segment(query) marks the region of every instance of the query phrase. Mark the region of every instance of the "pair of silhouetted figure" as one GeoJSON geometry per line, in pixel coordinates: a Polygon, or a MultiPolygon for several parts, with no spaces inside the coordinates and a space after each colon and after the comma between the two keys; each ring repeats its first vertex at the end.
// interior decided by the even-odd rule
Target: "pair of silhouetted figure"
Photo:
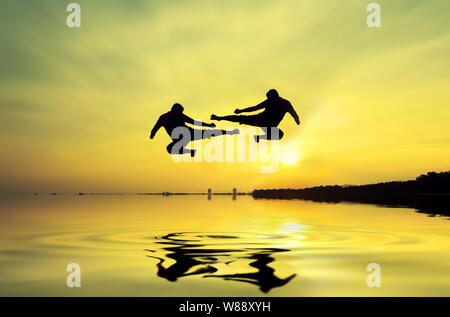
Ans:
{"type": "MultiPolygon", "coordinates": [[[[157,267],[157,275],[169,281],[174,282],[183,277],[194,276],[201,276],[205,278],[221,278],[225,280],[249,283],[258,286],[262,292],[267,293],[273,288],[284,286],[296,276],[296,273],[282,279],[275,275],[275,270],[268,265],[275,261],[273,255],[282,252],[287,252],[287,249],[271,248],[230,249],[210,248],[196,240],[183,239],[182,233],[173,233],[165,236],[161,237],[162,241],[156,243],[166,246],[161,250],[168,251],[163,258],[153,255],[147,255],[147,256],[158,260],[157,267]],[[218,269],[213,265],[224,264],[228,265],[234,261],[241,261],[244,260],[251,260],[249,266],[254,269],[250,272],[223,274],[218,274],[218,269]],[[171,260],[169,265],[163,265],[166,260],[171,260]],[[225,262],[218,258],[230,258],[225,262]]],[[[149,252],[156,252],[153,250],[146,250],[149,252]]],[[[231,271],[230,266],[227,271],[231,271]]]]}
{"type": "MultiPolygon", "coordinates": [[[[237,115],[221,116],[211,115],[211,120],[223,120],[252,126],[259,127],[264,131],[264,134],[254,136],[256,143],[261,139],[272,140],[279,140],[283,137],[284,133],[278,126],[287,112],[291,114],[298,126],[300,123],[299,118],[293,107],[289,101],[280,97],[278,93],[275,89],[271,89],[266,93],[267,99],[255,106],[242,109],[237,109],[233,112],[237,115]],[[257,111],[264,109],[262,112],[252,115],[239,115],[240,113],[257,111]]],[[[180,104],[176,103],[169,112],[161,115],[151,132],[150,137],[152,140],[160,128],[164,127],[173,141],[167,147],[167,151],[171,154],[187,154],[195,155],[195,150],[184,148],[189,142],[225,134],[239,134],[239,130],[235,129],[230,131],[218,129],[195,129],[186,125],[186,123],[193,125],[216,128],[214,123],[209,124],[194,120],[183,113],[184,109],[180,104]]]]}

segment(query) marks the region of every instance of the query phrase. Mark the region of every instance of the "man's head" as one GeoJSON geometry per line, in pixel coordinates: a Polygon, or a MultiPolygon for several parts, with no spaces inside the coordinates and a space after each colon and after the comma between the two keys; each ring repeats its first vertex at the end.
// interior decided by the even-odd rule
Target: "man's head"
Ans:
{"type": "Polygon", "coordinates": [[[182,105],[178,103],[176,103],[172,106],[171,111],[172,113],[179,114],[183,113],[184,109],[182,105]]]}
{"type": "Polygon", "coordinates": [[[279,98],[279,96],[278,92],[274,89],[270,89],[266,94],[268,100],[275,100],[279,98]]]}

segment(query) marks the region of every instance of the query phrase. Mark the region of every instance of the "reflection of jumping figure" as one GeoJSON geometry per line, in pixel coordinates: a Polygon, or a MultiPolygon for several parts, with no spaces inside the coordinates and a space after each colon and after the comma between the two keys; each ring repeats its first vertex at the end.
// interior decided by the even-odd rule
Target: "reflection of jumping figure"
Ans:
{"type": "Polygon", "coordinates": [[[176,262],[167,268],[163,266],[163,262],[165,262],[165,259],[152,256],[148,255],[148,257],[154,258],[160,260],[157,264],[158,269],[157,274],[159,277],[167,279],[168,281],[175,282],[178,278],[195,275],[199,275],[209,273],[213,273],[217,271],[217,269],[203,262],[197,260],[192,257],[182,254],[173,253],[167,256],[176,261],[176,262]],[[200,266],[198,269],[190,273],[186,273],[192,268],[196,266],[200,266]]]}
{"type": "MultiPolygon", "coordinates": [[[[296,276],[296,274],[293,274],[286,278],[281,279],[274,274],[275,270],[267,265],[275,260],[270,255],[272,254],[269,252],[262,251],[254,254],[247,258],[256,260],[252,262],[251,261],[250,266],[259,270],[251,273],[241,273],[221,275],[207,275],[204,277],[215,277],[222,278],[225,280],[229,280],[243,282],[253,284],[259,286],[261,291],[265,293],[269,292],[272,288],[279,287],[283,286],[296,276]]],[[[275,249],[269,250],[272,252],[280,252],[279,250],[275,249]]]]}
{"type": "Polygon", "coordinates": [[[170,154],[189,154],[194,157],[196,151],[192,149],[185,149],[186,145],[192,141],[204,139],[225,134],[238,134],[240,130],[236,129],[229,131],[218,129],[207,129],[203,130],[199,129],[195,129],[186,125],[186,123],[198,126],[204,126],[214,128],[216,124],[212,123],[210,124],[199,121],[195,121],[183,113],[184,109],[180,104],[175,103],[170,111],[161,115],[152,130],[150,135],[150,139],[153,139],[156,134],[161,127],[164,127],[166,131],[173,140],[166,148],[170,154]]]}
{"type": "Polygon", "coordinates": [[[289,101],[280,97],[278,93],[275,89],[271,89],[266,94],[267,98],[266,100],[255,106],[242,109],[237,109],[234,111],[236,115],[221,116],[211,115],[211,120],[224,120],[252,126],[260,127],[264,132],[265,134],[255,136],[255,141],[259,142],[260,139],[273,140],[278,140],[282,138],[284,134],[282,130],[277,127],[284,117],[286,113],[290,113],[297,125],[301,124],[299,118],[293,107],[289,101]],[[263,109],[265,110],[255,115],[237,115],[244,112],[252,112],[263,109]]]}

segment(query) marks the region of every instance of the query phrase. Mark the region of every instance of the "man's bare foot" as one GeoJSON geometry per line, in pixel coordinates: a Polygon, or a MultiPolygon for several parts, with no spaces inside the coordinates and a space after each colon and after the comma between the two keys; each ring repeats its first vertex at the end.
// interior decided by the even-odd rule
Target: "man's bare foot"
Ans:
{"type": "Polygon", "coordinates": [[[212,114],[210,118],[210,120],[220,120],[218,116],[213,114],[212,114]]]}
{"type": "Polygon", "coordinates": [[[227,134],[231,135],[240,134],[240,130],[237,128],[236,128],[233,130],[227,131],[227,134]]]}

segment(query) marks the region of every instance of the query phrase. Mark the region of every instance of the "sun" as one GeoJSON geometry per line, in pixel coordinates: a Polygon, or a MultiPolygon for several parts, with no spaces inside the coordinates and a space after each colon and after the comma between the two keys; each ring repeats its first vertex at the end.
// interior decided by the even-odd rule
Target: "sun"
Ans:
{"type": "Polygon", "coordinates": [[[296,164],[300,158],[300,155],[298,151],[293,149],[288,149],[290,150],[285,150],[280,153],[280,159],[282,163],[286,165],[291,166],[296,164]]]}

